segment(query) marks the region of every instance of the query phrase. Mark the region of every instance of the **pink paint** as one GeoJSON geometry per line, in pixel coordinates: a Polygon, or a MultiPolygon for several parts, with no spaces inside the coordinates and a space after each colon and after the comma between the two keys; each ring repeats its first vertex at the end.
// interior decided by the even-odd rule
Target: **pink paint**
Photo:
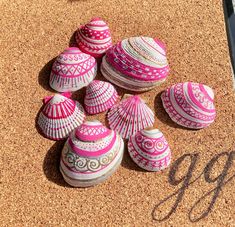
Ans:
{"type": "Polygon", "coordinates": [[[184,83],[179,83],[172,86],[162,93],[161,98],[165,109],[173,121],[185,127],[196,129],[204,128],[208,126],[214,122],[216,116],[216,112],[214,104],[214,97],[213,90],[206,85],[190,82],[186,82],[184,83]]]}
{"type": "Polygon", "coordinates": [[[84,101],[86,111],[90,114],[97,114],[105,111],[109,109],[117,102],[118,96],[117,92],[114,87],[110,83],[102,81],[95,80],[89,84],[86,90],[86,93],[84,101]]]}
{"type": "Polygon", "coordinates": [[[85,53],[89,54],[94,57],[97,58],[101,57],[112,45],[112,41],[110,32],[109,28],[105,22],[102,19],[98,18],[93,18],[90,22],[85,25],[81,26],[80,27],[77,31],[76,34],[76,40],[79,48],[85,53]]]}

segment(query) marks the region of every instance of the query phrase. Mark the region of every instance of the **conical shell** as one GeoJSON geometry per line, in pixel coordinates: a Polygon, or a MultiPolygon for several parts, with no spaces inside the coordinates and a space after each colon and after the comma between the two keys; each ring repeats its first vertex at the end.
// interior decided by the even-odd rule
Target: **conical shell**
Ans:
{"type": "Polygon", "coordinates": [[[157,129],[151,129],[149,130],[143,130],[139,132],[133,136],[131,136],[129,141],[128,142],[128,151],[130,156],[135,163],[140,167],[146,170],[151,171],[159,171],[168,167],[170,163],[171,159],[171,151],[167,142],[162,132],[157,129]]]}
{"type": "Polygon", "coordinates": [[[78,48],[74,47],[66,48],[65,51],[60,54],[55,61],[52,67],[52,70],[50,76],[50,80],[49,82],[51,87],[55,90],[59,92],[76,91],[89,84],[93,80],[96,75],[97,71],[97,64],[95,58],[87,54],[81,52],[78,48]]]}
{"type": "Polygon", "coordinates": [[[126,139],[133,135],[139,131],[147,127],[153,126],[154,120],[154,115],[152,111],[144,102],[140,97],[136,95],[123,100],[118,104],[112,107],[108,113],[108,121],[111,129],[112,129],[119,133],[122,137],[122,138],[126,138],[126,139]]]}
{"type": "Polygon", "coordinates": [[[60,165],[60,170],[66,182],[71,185],[75,187],[87,187],[95,185],[102,182],[112,175],[119,166],[123,157],[124,145],[122,138],[112,130],[109,130],[98,121],[87,121],[72,132],[65,145],[62,151],[60,165]]]}
{"type": "Polygon", "coordinates": [[[216,116],[216,112],[214,104],[214,95],[213,90],[209,87],[205,85],[197,83],[189,82],[179,83],[172,86],[162,93],[161,98],[165,109],[168,114],[173,121],[180,125],[188,128],[197,129],[203,128],[208,126],[214,122],[216,116]]]}
{"type": "Polygon", "coordinates": [[[38,124],[43,134],[48,138],[55,140],[60,140],[67,137],[72,130],[78,126],[81,125],[85,118],[83,107],[79,103],[60,94],[56,94],[55,96],[47,97],[44,99],[46,103],[39,116],[38,120],[38,124]]]}
{"type": "Polygon", "coordinates": [[[114,87],[110,83],[96,80],[93,80],[88,86],[86,90],[86,94],[84,102],[86,111],[90,114],[97,114],[105,111],[111,108],[116,102],[118,98],[118,95],[114,87]]]}
{"type": "Polygon", "coordinates": [[[105,22],[102,19],[98,18],[93,18],[89,23],[85,25],[80,27],[77,31],[76,36],[76,40],[79,48],[85,53],[87,53],[96,58],[101,57],[112,45],[112,41],[110,32],[109,28],[105,22]]]}
{"type": "Polygon", "coordinates": [[[104,76],[111,82],[119,86],[129,90],[138,91],[144,91],[149,90],[153,88],[166,80],[166,78],[169,72],[169,67],[168,62],[166,56],[166,52],[165,47],[163,43],[157,39],[153,39],[148,37],[131,37],[133,38],[126,39],[113,46],[108,50],[103,58],[101,67],[101,71],[104,76]]]}

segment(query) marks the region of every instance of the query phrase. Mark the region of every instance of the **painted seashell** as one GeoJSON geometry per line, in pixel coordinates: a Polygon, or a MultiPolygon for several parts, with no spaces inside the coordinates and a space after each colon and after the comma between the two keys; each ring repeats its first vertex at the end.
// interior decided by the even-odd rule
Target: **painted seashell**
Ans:
{"type": "Polygon", "coordinates": [[[76,91],[87,85],[93,80],[96,75],[97,71],[97,64],[95,58],[87,54],[83,53],[76,47],[69,47],[62,52],[56,59],[52,67],[52,70],[50,76],[50,80],[49,82],[51,87],[56,91],[61,92],[76,91]]]}
{"type": "Polygon", "coordinates": [[[95,185],[104,181],[110,176],[114,173],[119,166],[122,160],[124,148],[124,144],[122,138],[114,131],[109,129],[104,126],[98,121],[87,121],[72,132],[65,145],[62,151],[60,165],[60,170],[66,182],[70,185],[76,187],[87,187],[95,185]]]}
{"type": "Polygon", "coordinates": [[[162,132],[157,129],[146,129],[137,133],[133,136],[131,136],[128,142],[128,151],[130,156],[135,163],[140,167],[148,171],[159,171],[168,167],[170,163],[171,159],[171,151],[167,142],[162,132]]]}
{"type": "Polygon", "coordinates": [[[112,41],[110,32],[109,28],[105,22],[102,19],[98,18],[94,18],[87,24],[82,26],[77,30],[76,35],[76,41],[78,45],[79,48],[85,53],[87,53],[96,58],[101,57],[112,45],[112,41]]]}
{"type": "Polygon", "coordinates": [[[69,136],[70,132],[75,128],[82,124],[85,119],[85,116],[83,108],[79,103],[69,98],[70,94],[64,93],[66,94],[56,94],[56,95],[44,98],[45,105],[41,112],[40,112],[38,120],[38,124],[43,134],[48,138],[55,140],[60,140],[69,136]]]}
{"type": "Polygon", "coordinates": [[[86,91],[85,100],[84,98],[85,110],[90,114],[97,114],[105,111],[111,108],[116,102],[118,98],[118,96],[117,92],[114,87],[110,83],[102,81],[94,80],[87,86],[86,91]]]}
{"type": "Polygon", "coordinates": [[[123,100],[118,104],[112,107],[108,113],[108,121],[111,129],[112,129],[119,133],[122,137],[126,139],[135,134],[139,131],[147,127],[153,126],[154,120],[154,115],[152,111],[144,102],[140,97],[136,95],[137,96],[131,96],[128,98],[123,100]]]}
{"type": "Polygon", "coordinates": [[[157,39],[146,37],[133,37],[128,39],[125,39],[113,46],[108,50],[103,58],[101,67],[101,71],[104,77],[113,83],[123,88],[134,91],[144,91],[149,90],[153,88],[166,80],[169,72],[169,67],[166,55],[165,45],[157,39]]]}
{"type": "Polygon", "coordinates": [[[214,104],[214,95],[213,90],[209,87],[205,85],[197,83],[189,82],[179,83],[172,86],[162,93],[161,98],[165,109],[168,114],[173,121],[180,125],[188,128],[197,129],[203,128],[208,126],[214,122],[216,116],[216,112],[214,104]]]}

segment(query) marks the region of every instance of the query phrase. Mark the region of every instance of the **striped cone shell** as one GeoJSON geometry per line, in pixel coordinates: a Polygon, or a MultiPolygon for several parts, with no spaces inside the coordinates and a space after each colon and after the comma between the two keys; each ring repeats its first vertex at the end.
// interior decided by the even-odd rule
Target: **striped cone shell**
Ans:
{"type": "Polygon", "coordinates": [[[168,114],[173,121],[180,125],[188,128],[197,129],[203,128],[208,126],[214,122],[216,116],[216,112],[214,104],[214,95],[213,90],[209,87],[205,85],[197,83],[191,82],[186,82],[184,83],[179,83],[172,86],[162,93],[161,98],[165,109],[168,114]]]}
{"type": "Polygon", "coordinates": [[[110,32],[109,28],[105,22],[102,19],[98,18],[94,18],[87,24],[82,26],[77,30],[76,35],[76,40],[79,48],[85,53],[89,54],[94,57],[97,58],[101,57],[112,45],[112,41],[110,32]]]}
{"type": "Polygon", "coordinates": [[[95,58],[87,54],[83,53],[76,47],[69,47],[63,52],[59,55],[53,64],[49,82],[51,87],[56,91],[61,92],[76,91],[87,85],[93,80],[96,75],[97,71],[97,64],[95,58]]]}
{"type": "Polygon", "coordinates": [[[167,142],[162,132],[157,129],[148,129],[140,131],[133,136],[131,136],[128,142],[128,151],[130,156],[135,163],[140,167],[148,171],[159,171],[168,167],[170,163],[171,159],[171,151],[167,142]]]}
{"type": "Polygon", "coordinates": [[[95,185],[102,182],[114,173],[119,166],[123,157],[124,145],[122,138],[112,130],[110,130],[104,126],[98,121],[87,121],[80,126],[75,129],[70,135],[62,151],[60,165],[60,170],[66,182],[71,185],[75,187],[87,187],[95,185]]]}
{"type": "Polygon", "coordinates": [[[126,139],[135,134],[139,131],[147,127],[153,126],[154,120],[154,115],[152,111],[144,102],[140,97],[136,95],[123,100],[118,104],[112,107],[108,113],[108,121],[111,129],[112,129],[119,133],[122,137],[126,139]]]}
{"type": "Polygon", "coordinates": [[[86,89],[86,93],[84,102],[86,111],[90,114],[97,114],[105,111],[111,108],[116,102],[118,98],[118,95],[114,87],[110,83],[102,81],[94,80],[88,85],[86,89]]]}
{"type": "Polygon", "coordinates": [[[46,103],[39,116],[38,120],[38,124],[42,132],[47,138],[55,140],[60,140],[66,138],[73,129],[80,125],[84,121],[85,117],[84,111],[82,106],[77,102],[70,99],[64,95],[60,94],[56,94],[55,96],[47,97],[44,99],[46,103]]]}
{"type": "Polygon", "coordinates": [[[113,46],[108,50],[103,58],[101,67],[101,71],[105,78],[111,82],[119,86],[129,90],[138,91],[144,91],[149,90],[153,88],[161,83],[165,81],[169,73],[169,67],[166,55],[165,45],[157,39],[146,37],[132,37],[128,39],[125,39],[113,46]]]}

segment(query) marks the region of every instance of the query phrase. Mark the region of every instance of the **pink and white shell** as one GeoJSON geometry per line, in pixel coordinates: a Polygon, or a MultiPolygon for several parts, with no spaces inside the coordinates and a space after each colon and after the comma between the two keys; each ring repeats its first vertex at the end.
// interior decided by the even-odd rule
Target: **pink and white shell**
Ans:
{"type": "Polygon", "coordinates": [[[66,182],[72,186],[77,187],[86,187],[93,186],[104,181],[116,171],[120,164],[122,160],[124,148],[124,144],[122,138],[118,134],[102,125],[99,121],[87,121],[72,132],[65,145],[62,151],[60,165],[60,170],[66,182]]]}
{"type": "Polygon", "coordinates": [[[119,86],[129,90],[136,91],[144,91],[149,90],[153,88],[161,83],[165,81],[169,73],[169,67],[166,55],[166,51],[165,46],[160,40],[147,37],[130,37],[132,38],[125,39],[113,46],[108,50],[103,58],[101,67],[101,71],[105,78],[111,82],[119,86]]]}
{"type": "Polygon", "coordinates": [[[55,140],[60,140],[65,138],[69,136],[70,132],[75,128],[82,124],[85,119],[85,116],[83,108],[79,103],[67,97],[66,98],[67,94],[56,94],[56,95],[44,98],[45,103],[46,103],[44,107],[40,113],[38,119],[38,125],[45,136],[50,139],[55,140]]]}
{"type": "Polygon", "coordinates": [[[94,80],[87,86],[86,91],[85,100],[84,98],[85,110],[90,114],[97,114],[105,111],[109,109],[117,102],[118,96],[117,92],[114,87],[114,86],[107,82],[102,81],[94,80]]]}
{"type": "Polygon", "coordinates": [[[87,85],[93,80],[96,75],[97,71],[97,64],[95,58],[87,54],[83,53],[76,47],[69,47],[62,52],[56,59],[52,67],[52,70],[50,76],[50,80],[49,82],[51,87],[56,91],[61,92],[76,91],[87,85]]]}
{"type": "Polygon", "coordinates": [[[216,116],[216,112],[214,104],[214,94],[213,90],[209,87],[205,85],[197,83],[191,82],[186,82],[184,83],[179,83],[172,86],[162,93],[161,97],[163,105],[166,111],[172,120],[178,124],[185,127],[195,129],[200,129],[208,126],[214,122],[216,116]]]}
{"type": "Polygon", "coordinates": [[[139,131],[147,127],[153,126],[154,120],[154,115],[152,111],[144,102],[140,97],[136,95],[123,100],[118,104],[112,107],[108,113],[108,121],[111,129],[115,130],[118,133],[124,138],[126,139],[135,134],[139,131]]]}
{"type": "Polygon", "coordinates": [[[90,22],[85,25],[82,26],[77,30],[76,35],[76,41],[78,45],[79,48],[85,53],[89,54],[94,57],[97,58],[101,57],[112,45],[112,41],[109,27],[107,25],[102,19],[98,18],[93,18],[90,22]]]}
{"type": "Polygon", "coordinates": [[[157,129],[150,129],[148,130],[143,130],[139,132],[133,136],[131,136],[129,141],[128,142],[128,151],[130,156],[135,163],[140,167],[148,171],[159,171],[164,169],[168,167],[170,163],[171,159],[171,151],[167,142],[162,132],[157,129]]]}

